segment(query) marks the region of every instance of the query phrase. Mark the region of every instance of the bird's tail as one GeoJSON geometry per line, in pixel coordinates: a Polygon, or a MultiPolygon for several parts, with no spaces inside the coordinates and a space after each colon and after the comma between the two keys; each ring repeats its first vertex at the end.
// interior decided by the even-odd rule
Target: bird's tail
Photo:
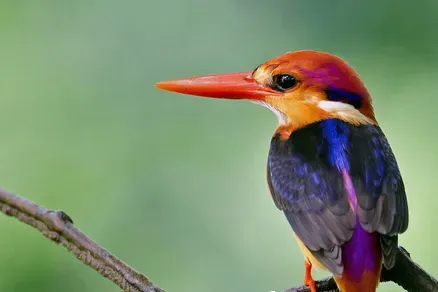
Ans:
{"type": "Polygon", "coordinates": [[[344,274],[341,278],[334,278],[340,291],[341,292],[376,292],[377,287],[380,281],[381,267],[377,269],[364,271],[364,272],[360,281],[353,279],[344,274]]]}

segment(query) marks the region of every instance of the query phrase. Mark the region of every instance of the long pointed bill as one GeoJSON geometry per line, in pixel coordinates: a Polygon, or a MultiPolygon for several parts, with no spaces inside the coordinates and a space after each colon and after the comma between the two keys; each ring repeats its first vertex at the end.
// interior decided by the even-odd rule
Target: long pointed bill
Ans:
{"type": "Polygon", "coordinates": [[[251,72],[242,72],[240,73],[220,74],[194,77],[160,82],[156,84],[157,88],[180,93],[215,98],[238,99],[264,100],[265,97],[269,95],[275,95],[279,93],[258,83],[251,77],[251,72]]]}

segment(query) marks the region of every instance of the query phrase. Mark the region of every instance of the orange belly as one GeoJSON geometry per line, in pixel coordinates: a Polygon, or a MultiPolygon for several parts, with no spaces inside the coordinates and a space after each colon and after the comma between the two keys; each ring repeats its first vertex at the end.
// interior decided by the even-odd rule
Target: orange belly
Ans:
{"type": "Polygon", "coordinates": [[[366,270],[362,275],[361,281],[357,283],[354,279],[349,279],[346,275],[341,278],[334,278],[340,291],[343,292],[375,292],[378,285],[380,281],[380,270],[376,272],[377,271],[366,270]]]}

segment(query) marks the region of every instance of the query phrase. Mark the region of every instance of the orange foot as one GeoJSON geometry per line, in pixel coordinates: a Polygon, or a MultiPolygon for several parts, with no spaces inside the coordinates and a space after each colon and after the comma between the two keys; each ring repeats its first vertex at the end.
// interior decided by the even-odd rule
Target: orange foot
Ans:
{"type": "Polygon", "coordinates": [[[317,292],[315,282],[311,275],[312,265],[308,260],[305,260],[305,267],[306,269],[304,279],[304,284],[308,286],[309,286],[311,292],[317,292]]]}

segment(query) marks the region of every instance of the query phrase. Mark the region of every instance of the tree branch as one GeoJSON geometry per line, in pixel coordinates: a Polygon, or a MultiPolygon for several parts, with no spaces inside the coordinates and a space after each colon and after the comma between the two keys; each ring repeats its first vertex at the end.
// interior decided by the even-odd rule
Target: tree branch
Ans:
{"type": "MultiPolygon", "coordinates": [[[[75,227],[70,217],[62,211],[55,211],[49,210],[21,197],[0,189],[0,211],[21,221],[37,229],[45,236],[56,243],[61,244],[76,256],[81,261],[120,287],[123,291],[132,292],[165,292],[157,287],[146,277],[142,274],[137,272],[96,243],[75,227]]],[[[382,269],[381,282],[393,281],[409,292],[431,292],[438,291],[438,281],[430,275],[412,260],[409,254],[404,248],[400,247],[397,256],[396,264],[392,270],[382,269]]],[[[332,277],[317,281],[317,290],[321,292],[339,292],[332,277]]],[[[284,292],[307,292],[311,290],[306,286],[288,289],[284,292]]]]}
{"type": "MultiPolygon", "coordinates": [[[[425,292],[433,292],[438,291],[438,282],[434,277],[430,275],[411,259],[409,254],[403,247],[399,247],[395,266],[390,270],[383,268],[380,282],[387,282],[391,281],[399,285],[407,291],[410,292],[416,292],[420,291],[425,292]]],[[[333,278],[327,278],[316,282],[318,292],[339,292],[333,278]]],[[[310,292],[310,289],[306,286],[300,286],[300,287],[288,289],[284,292],[310,292]]]]}
{"type": "Polygon", "coordinates": [[[157,287],[146,277],[142,274],[137,272],[96,243],[74,226],[70,217],[62,211],[55,211],[49,210],[23,198],[0,189],[0,210],[5,214],[16,218],[22,222],[39,230],[43,235],[56,243],[60,244],[66,248],[85,264],[98,272],[119,286],[123,291],[132,292],[163,292],[163,290],[157,287]]]}

